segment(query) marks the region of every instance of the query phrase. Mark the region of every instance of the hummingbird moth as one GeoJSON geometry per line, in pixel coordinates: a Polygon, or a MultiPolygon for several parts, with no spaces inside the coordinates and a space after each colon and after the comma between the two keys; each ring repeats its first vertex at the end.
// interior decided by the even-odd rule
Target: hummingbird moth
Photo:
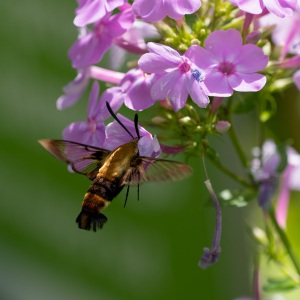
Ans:
{"type": "Polygon", "coordinates": [[[107,107],[112,116],[133,139],[129,142],[124,144],[111,151],[109,150],[70,141],[62,140],[39,140],[39,143],[50,153],[60,160],[68,164],[75,173],[84,175],[93,182],[92,183],[85,194],[81,211],[76,219],[77,224],[80,229],[97,231],[97,229],[101,229],[108,219],[102,212],[121,191],[127,185],[126,197],[124,207],[126,203],[130,186],[137,186],[139,195],[139,184],[146,182],[175,181],[181,179],[191,174],[191,168],[187,165],[180,162],[162,159],[157,159],[139,155],[138,142],[140,138],[138,127],[138,117],[136,113],[134,121],[137,136],[135,138],[113,112],[108,102],[107,107]]]}

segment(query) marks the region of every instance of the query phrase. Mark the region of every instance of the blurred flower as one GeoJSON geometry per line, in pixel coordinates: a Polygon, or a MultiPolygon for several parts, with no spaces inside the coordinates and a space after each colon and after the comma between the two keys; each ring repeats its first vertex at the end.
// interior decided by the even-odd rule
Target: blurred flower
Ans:
{"type": "Polygon", "coordinates": [[[300,155],[291,147],[287,147],[287,165],[282,175],[278,199],[277,202],[276,217],[277,221],[281,227],[285,228],[288,210],[288,206],[290,197],[290,191],[295,190],[300,191],[300,180],[299,182],[300,174],[300,155]]]}
{"type": "Polygon", "coordinates": [[[76,16],[74,20],[74,24],[79,27],[83,27],[89,24],[95,23],[105,16],[107,13],[112,11],[116,8],[122,5],[128,1],[126,0],[77,0],[77,1],[79,5],[75,12],[76,16]]]}
{"type": "Polygon", "coordinates": [[[147,52],[147,49],[145,39],[149,39],[154,40],[158,39],[160,36],[157,30],[154,25],[150,24],[138,19],[134,21],[133,26],[121,36],[114,39],[114,43],[110,49],[110,67],[113,69],[120,69],[125,60],[129,53],[140,54],[147,52]]]}
{"type": "Polygon", "coordinates": [[[249,13],[254,14],[261,14],[265,8],[271,13],[279,17],[283,18],[287,16],[291,16],[296,8],[297,0],[288,0],[290,1],[282,0],[271,1],[269,0],[229,0],[232,4],[237,6],[242,10],[249,13]]]}
{"type": "Polygon", "coordinates": [[[140,17],[144,20],[148,22],[156,22],[161,20],[168,16],[173,19],[177,20],[182,18],[186,14],[192,14],[200,8],[201,4],[201,0],[183,0],[179,1],[165,0],[164,1],[160,0],[151,0],[153,1],[145,0],[135,0],[132,6],[132,9],[135,14],[140,17]]]}
{"type": "Polygon", "coordinates": [[[226,30],[218,30],[210,34],[207,38],[204,45],[205,48],[197,47],[197,51],[194,51],[193,59],[203,71],[205,77],[204,84],[210,96],[219,96],[228,97],[232,95],[234,90],[240,92],[257,91],[262,89],[266,82],[265,76],[256,73],[264,68],[268,62],[268,56],[264,54],[261,48],[251,44],[242,45],[242,38],[239,32],[233,28],[226,30]]]}
{"type": "MultiPolygon", "coordinates": [[[[98,101],[98,96],[100,88],[98,83],[94,81],[89,98],[87,122],[76,122],[71,124],[63,130],[63,139],[76,142],[98,147],[103,147],[105,142],[105,128],[104,121],[111,116],[110,115],[106,107],[106,102],[109,103],[113,111],[117,111],[122,104],[122,98],[114,90],[114,94],[110,89],[106,90],[98,101]]],[[[116,87],[111,89],[121,89],[116,87]]]]}
{"type": "Polygon", "coordinates": [[[281,60],[285,57],[287,53],[294,54],[300,54],[300,0],[299,3],[299,8],[295,11],[294,15],[287,18],[282,19],[275,16],[271,14],[268,14],[258,19],[258,23],[260,27],[266,27],[274,25],[276,26],[272,32],[272,39],[275,45],[282,47],[281,56],[281,60]]]}
{"type": "Polygon", "coordinates": [[[110,13],[105,14],[101,20],[94,24],[94,28],[92,32],[88,29],[81,29],[80,35],[78,39],[72,46],[69,51],[69,57],[72,62],[72,66],[75,68],[80,68],[88,66],[99,62],[104,54],[106,52],[113,42],[114,38],[121,36],[124,33],[130,28],[134,21],[134,17],[130,8],[113,15],[109,12],[110,13]]]}
{"type": "Polygon", "coordinates": [[[171,103],[172,107],[176,111],[180,110],[185,104],[187,100],[188,94],[190,94],[192,100],[200,107],[206,107],[210,101],[202,88],[204,78],[196,63],[193,58],[193,54],[200,46],[192,46],[186,51],[185,55],[180,56],[178,52],[167,46],[150,42],[147,44],[148,49],[150,52],[143,55],[138,62],[139,66],[144,72],[158,74],[158,79],[154,81],[151,90],[151,97],[155,100],[159,100],[168,99],[171,103]]]}
{"type": "Polygon", "coordinates": [[[274,194],[276,188],[279,186],[279,194],[277,202],[276,214],[276,218],[279,225],[284,228],[286,223],[290,193],[291,190],[295,190],[300,191],[300,184],[299,180],[300,176],[300,155],[291,147],[286,148],[287,164],[284,169],[280,179],[280,186],[279,183],[279,179],[278,168],[281,162],[281,157],[274,142],[268,139],[263,145],[261,153],[258,147],[253,150],[255,159],[252,162],[252,172],[256,181],[260,184],[259,189],[259,204],[265,209],[267,209],[274,194]]]}
{"type": "Polygon", "coordinates": [[[253,154],[254,158],[252,161],[252,165],[251,170],[255,180],[259,185],[259,189],[258,202],[260,206],[264,209],[268,209],[270,204],[271,199],[275,191],[278,186],[278,174],[277,170],[279,166],[281,159],[279,154],[277,150],[276,144],[271,140],[267,140],[263,145],[261,150],[257,147],[253,149],[253,154]]]}
{"type": "MultiPolygon", "coordinates": [[[[137,138],[137,135],[134,122],[119,114],[116,114],[118,118],[125,127],[132,134],[130,135],[126,132],[124,128],[122,128],[118,122],[114,120],[113,122],[107,125],[106,130],[106,141],[104,145],[105,149],[113,150],[119,146],[132,140],[132,136],[137,138]]],[[[160,146],[156,137],[153,137],[147,130],[140,126],[138,127],[140,138],[138,142],[139,154],[142,156],[152,157],[155,158],[159,156],[161,152],[160,146]]]]}
{"type": "Polygon", "coordinates": [[[295,72],[293,76],[293,80],[295,84],[299,91],[300,89],[300,70],[299,70],[295,72]]]}

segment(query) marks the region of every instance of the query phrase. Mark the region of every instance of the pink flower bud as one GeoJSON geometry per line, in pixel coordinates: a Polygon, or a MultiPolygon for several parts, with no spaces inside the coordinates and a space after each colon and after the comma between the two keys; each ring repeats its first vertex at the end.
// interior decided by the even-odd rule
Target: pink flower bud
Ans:
{"type": "Polygon", "coordinates": [[[231,124],[227,121],[218,121],[215,126],[216,131],[220,133],[224,133],[229,130],[229,129],[231,126],[231,124]]]}

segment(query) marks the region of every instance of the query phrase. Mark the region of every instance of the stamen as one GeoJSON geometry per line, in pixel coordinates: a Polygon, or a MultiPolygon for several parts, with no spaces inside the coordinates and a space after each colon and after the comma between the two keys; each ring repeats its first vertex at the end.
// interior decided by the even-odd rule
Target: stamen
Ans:
{"type": "Polygon", "coordinates": [[[204,81],[205,77],[201,72],[199,69],[193,69],[192,72],[193,77],[199,82],[200,82],[204,81]]]}

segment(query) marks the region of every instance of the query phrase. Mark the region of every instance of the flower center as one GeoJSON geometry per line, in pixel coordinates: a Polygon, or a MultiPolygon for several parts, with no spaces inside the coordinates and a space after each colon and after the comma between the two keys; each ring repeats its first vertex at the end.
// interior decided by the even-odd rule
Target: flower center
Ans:
{"type": "Polygon", "coordinates": [[[233,64],[230,62],[225,62],[227,61],[220,63],[218,69],[220,72],[227,76],[228,76],[235,72],[235,68],[233,64]]]}
{"type": "Polygon", "coordinates": [[[190,65],[189,61],[185,60],[184,62],[180,64],[179,69],[180,69],[182,73],[186,73],[191,69],[191,65],[190,65]]]}
{"type": "Polygon", "coordinates": [[[103,23],[99,22],[99,23],[95,25],[95,27],[94,31],[98,37],[101,37],[103,34],[105,27],[103,23]]]}
{"type": "Polygon", "coordinates": [[[97,124],[94,118],[89,118],[88,122],[89,126],[90,129],[92,134],[95,134],[97,130],[97,124]]]}

